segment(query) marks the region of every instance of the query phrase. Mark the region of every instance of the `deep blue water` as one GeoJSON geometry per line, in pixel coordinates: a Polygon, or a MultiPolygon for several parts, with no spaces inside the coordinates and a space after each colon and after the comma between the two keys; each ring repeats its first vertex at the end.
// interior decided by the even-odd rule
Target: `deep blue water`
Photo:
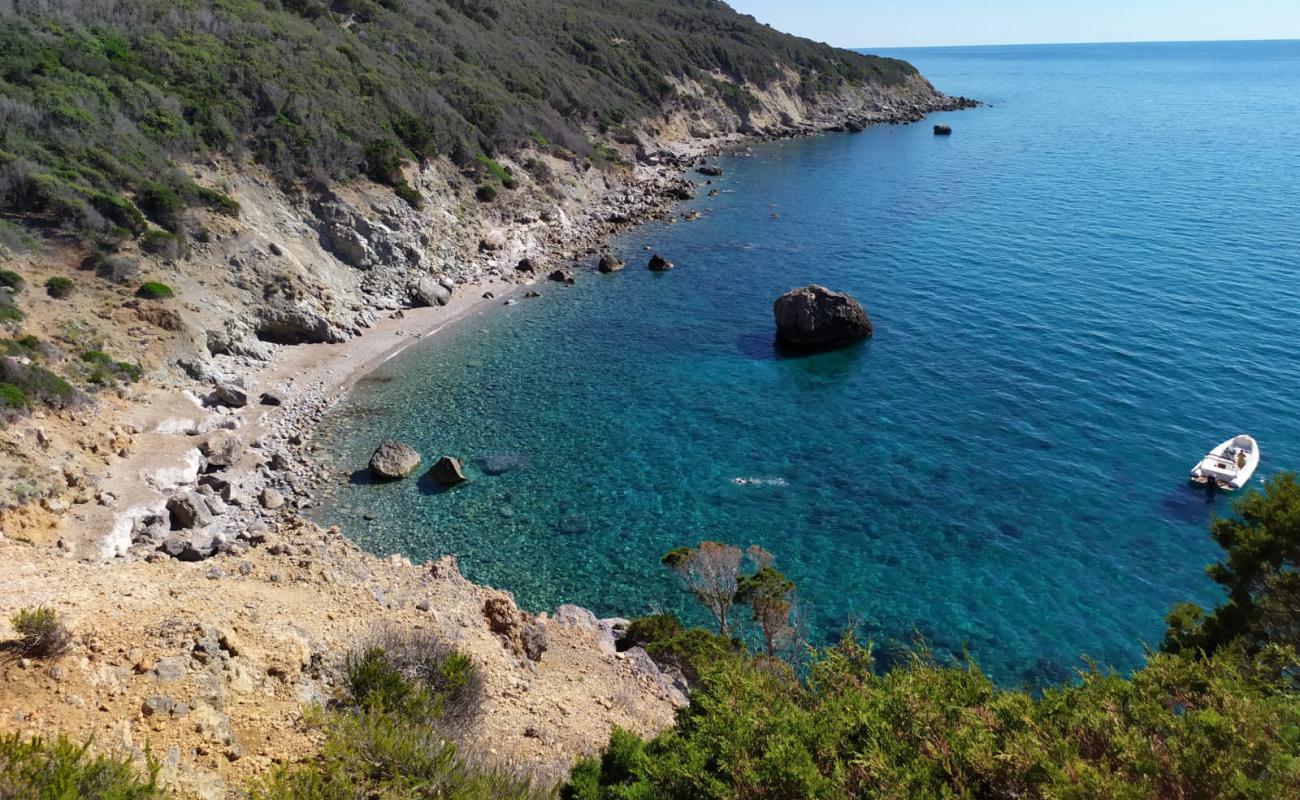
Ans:
{"type": "Polygon", "coordinates": [[[940,655],[968,652],[1006,683],[1059,678],[1086,655],[1119,668],[1133,667],[1161,635],[1163,614],[1178,600],[1218,601],[1202,568],[1218,556],[1206,523],[1228,506],[1184,485],[1186,471],[1205,450],[1233,433],[1254,433],[1265,455],[1258,477],[1300,466],[1300,212],[1300,43],[1261,43],[967,48],[899,51],[944,90],[983,99],[989,106],[915,124],[764,146],[723,160],[722,196],[692,201],[702,221],[645,226],[616,242],[630,268],[614,276],[581,273],[577,287],[542,286],[545,297],[485,313],[382,367],[326,424],[321,436],[344,470],[363,466],[377,440],[396,435],[426,455],[518,453],[520,469],[438,494],[419,484],[339,485],[322,516],[374,550],[426,558],[454,551],[468,576],[511,589],[533,610],[571,601],[620,616],[691,606],[657,562],[664,550],[708,538],[766,546],[799,585],[809,633],[822,642],[852,622],[879,641],[908,641],[919,630],[940,655]],[[853,349],[801,359],[779,359],[772,349],[771,303],[780,292],[811,281],[858,295],[876,323],[875,338],[853,349]],[[679,264],[661,276],[644,270],[647,245],[679,264]],[[930,134],[939,120],[954,126],[951,139],[930,134]],[[736,477],[774,479],[772,484],[735,485],[736,477]]]}

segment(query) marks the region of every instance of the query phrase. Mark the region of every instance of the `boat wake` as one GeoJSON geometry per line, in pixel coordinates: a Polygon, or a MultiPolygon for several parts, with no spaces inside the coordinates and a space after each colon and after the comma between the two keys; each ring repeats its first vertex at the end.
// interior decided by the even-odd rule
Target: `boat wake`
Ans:
{"type": "Polygon", "coordinates": [[[774,478],[750,477],[737,477],[732,479],[732,483],[736,485],[776,486],[789,486],[788,482],[783,478],[778,477],[774,478]]]}

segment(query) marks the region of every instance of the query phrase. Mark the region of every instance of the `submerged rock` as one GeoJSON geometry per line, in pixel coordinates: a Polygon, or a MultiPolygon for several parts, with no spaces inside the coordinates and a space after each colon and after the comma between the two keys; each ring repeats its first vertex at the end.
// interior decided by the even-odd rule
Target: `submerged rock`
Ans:
{"type": "Polygon", "coordinates": [[[654,254],[649,260],[648,267],[651,271],[665,271],[673,269],[674,264],[658,254],[654,254]]]}
{"type": "Polygon", "coordinates": [[[872,325],[860,303],[849,294],[833,291],[821,285],[809,285],[788,291],[774,302],[774,311],[778,342],[787,346],[816,348],[840,345],[868,337],[872,334],[872,325]]]}
{"type": "Polygon", "coordinates": [[[369,463],[370,470],[379,477],[386,479],[400,479],[408,476],[417,468],[421,460],[419,453],[404,443],[394,440],[389,440],[381,443],[375,451],[369,463]]]}
{"type": "Polygon", "coordinates": [[[521,454],[512,452],[503,452],[486,455],[480,462],[481,469],[486,475],[497,476],[521,468],[524,464],[524,459],[521,454]]]}
{"type": "Polygon", "coordinates": [[[453,486],[466,480],[462,470],[462,465],[460,460],[454,457],[442,456],[429,471],[428,475],[439,484],[443,486],[453,486]]]}

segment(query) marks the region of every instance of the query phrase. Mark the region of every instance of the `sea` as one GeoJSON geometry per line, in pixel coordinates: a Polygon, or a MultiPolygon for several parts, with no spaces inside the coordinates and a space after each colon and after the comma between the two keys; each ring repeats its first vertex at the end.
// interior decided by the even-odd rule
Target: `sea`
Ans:
{"type": "Polygon", "coordinates": [[[1188,486],[1187,471],[1215,444],[1242,431],[1258,438],[1264,458],[1252,484],[1300,465],[1300,41],[908,49],[884,52],[913,62],[940,90],[981,100],[979,109],[935,115],[924,122],[763,144],[717,159],[725,173],[677,211],[702,213],[700,220],[647,223],[612,242],[629,267],[610,276],[584,262],[575,286],[542,285],[542,297],[489,308],[382,365],[326,418],[317,440],[338,475],[315,514],[374,552],[428,559],[454,552],[466,577],[507,589],[534,612],[574,602],[609,617],[672,611],[701,624],[708,619],[659,561],[665,550],[706,540],[764,547],[798,587],[798,627],[809,645],[824,646],[849,629],[873,641],[884,667],[922,643],[942,663],[972,660],[1005,686],[1040,686],[1068,680],[1087,665],[1131,671],[1160,643],[1164,615],[1179,601],[1215,605],[1222,595],[1203,570],[1222,554],[1207,532],[1212,517],[1231,513],[1231,496],[1188,486]],[[773,347],[773,299],[810,282],[849,292],[862,301],[876,329],[869,342],[833,352],[793,358],[773,347]],[[375,485],[363,470],[378,440],[407,440],[430,461],[445,453],[465,459],[468,483],[443,491],[425,479],[375,485]],[[651,251],[676,263],[666,274],[645,269],[651,251]],[[952,126],[951,137],[933,135],[936,122],[952,126]]]}

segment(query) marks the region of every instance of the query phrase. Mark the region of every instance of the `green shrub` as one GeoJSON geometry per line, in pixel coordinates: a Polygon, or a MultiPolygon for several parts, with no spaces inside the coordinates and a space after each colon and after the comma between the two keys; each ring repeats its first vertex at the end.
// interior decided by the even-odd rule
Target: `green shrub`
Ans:
{"type": "Polygon", "coordinates": [[[349,655],[345,663],[347,685],[354,704],[363,707],[377,706],[391,711],[399,710],[411,717],[468,720],[478,715],[483,697],[483,679],[472,661],[431,633],[385,628],[376,633],[368,646],[349,655]]]}
{"type": "Polygon", "coordinates": [[[25,410],[31,407],[31,402],[24,391],[19,387],[15,385],[7,383],[0,383],[0,409],[19,410],[25,410]]]}
{"type": "Polygon", "coordinates": [[[401,180],[395,185],[394,190],[398,197],[405,201],[413,208],[418,210],[422,208],[424,204],[423,196],[405,180],[401,180]]]}
{"type": "Polygon", "coordinates": [[[62,276],[53,276],[48,279],[44,285],[48,295],[53,298],[65,298],[71,295],[75,287],[74,282],[69,278],[62,276]]]}
{"type": "Polygon", "coordinates": [[[161,282],[151,281],[145,283],[137,290],[136,295],[141,298],[146,299],[164,299],[172,297],[174,293],[173,289],[168,285],[161,282]]]}
{"type": "Polygon", "coordinates": [[[178,236],[168,231],[156,229],[149,229],[141,239],[141,247],[145,252],[170,258],[177,258],[181,251],[181,242],[178,236]]]}
{"type": "Polygon", "coordinates": [[[23,608],[11,618],[11,624],[20,637],[10,645],[20,656],[31,658],[55,658],[67,652],[71,643],[71,635],[62,622],[57,612],[50,608],[41,606],[33,609],[23,608]]]}
{"type": "Polygon", "coordinates": [[[492,185],[483,184],[477,187],[475,194],[477,200],[484,203],[491,203],[497,198],[497,190],[492,185]]]}
{"type": "Polygon", "coordinates": [[[514,189],[518,187],[518,183],[509,170],[498,162],[484,154],[480,154],[477,158],[478,163],[485,168],[488,173],[495,178],[507,189],[514,189]]]}
{"type": "Polygon", "coordinates": [[[18,293],[22,291],[25,286],[25,281],[18,273],[8,270],[0,270],[0,288],[7,288],[12,289],[14,293],[18,293]]]}
{"type": "Polygon", "coordinates": [[[327,736],[318,758],[308,763],[282,768],[252,787],[252,800],[356,800],[360,798],[391,798],[395,800],[415,800],[419,798],[443,798],[463,800],[541,800],[554,795],[523,778],[463,753],[444,732],[419,720],[410,720],[398,712],[372,707],[362,711],[331,713],[325,722],[327,736]]]}
{"type": "Polygon", "coordinates": [[[61,735],[53,739],[34,737],[29,739],[17,732],[0,735],[0,797],[8,799],[73,800],[80,797],[89,800],[149,800],[166,796],[157,783],[158,764],[149,758],[143,776],[126,757],[88,755],[88,745],[77,745],[61,735]]]}
{"type": "Polygon", "coordinates": [[[82,352],[81,360],[91,368],[87,377],[90,383],[101,386],[113,386],[120,382],[137,382],[142,376],[142,370],[140,366],[129,362],[116,361],[106,353],[96,350],[82,352]]]}
{"type": "Polygon", "coordinates": [[[870,648],[850,638],[815,655],[806,680],[764,658],[725,659],[706,667],[675,727],[646,743],[617,731],[600,759],[580,761],[560,797],[578,800],[642,797],[717,800],[740,797],[846,798],[858,797],[1093,797],[1124,798],[1292,796],[1300,778],[1300,697],[1257,679],[1241,656],[1226,654],[1209,659],[1156,655],[1130,679],[1097,671],[1084,672],[1077,685],[1048,689],[1040,696],[999,688],[975,666],[941,667],[924,653],[882,675],[875,673],[870,648]]]}
{"type": "Polygon", "coordinates": [[[25,317],[21,310],[14,306],[0,304],[0,323],[15,322],[21,322],[25,317]]]}
{"type": "Polygon", "coordinates": [[[159,181],[150,181],[143,186],[136,198],[136,203],[148,218],[168,231],[175,232],[180,228],[180,217],[185,205],[180,195],[171,187],[159,181]]]}
{"type": "Polygon", "coordinates": [[[241,207],[237,201],[224,193],[207,187],[195,186],[194,190],[195,196],[199,203],[211,210],[230,217],[238,217],[241,207]]]}
{"type": "Polygon", "coordinates": [[[19,387],[32,400],[55,408],[64,408],[74,405],[82,399],[80,393],[65,380],[42,366],[35,364],[23,364],[14,360],[0,360],[0,381],[19,387]]]}

